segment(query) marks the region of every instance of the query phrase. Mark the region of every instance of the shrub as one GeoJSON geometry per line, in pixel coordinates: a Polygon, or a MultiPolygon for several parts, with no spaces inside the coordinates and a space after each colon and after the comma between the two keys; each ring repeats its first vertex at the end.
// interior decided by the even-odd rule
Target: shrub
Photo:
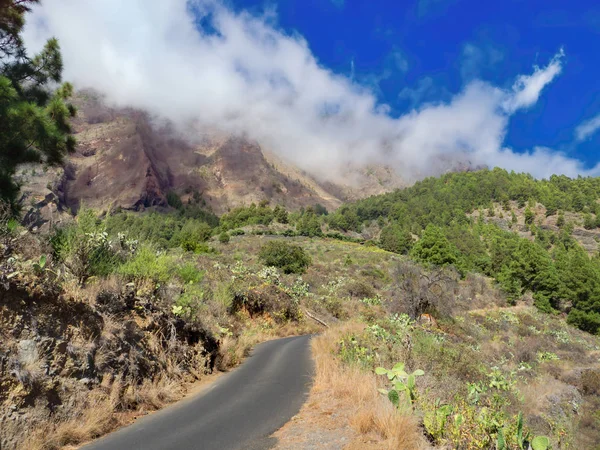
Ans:
{"type": "Polygon", "coordinates": [[[581,376],[581,389],[584,394],[589,395],[600,395],[600,370],[596,369],[588,369],[584,370],[581,376]]]}
{"type": "Polygon", "coordinates": [[[295,245],[286,243],[282,241],[272,241],[264,245],[260,250],[259,257],[264,265],[276,267],[282,270],[285,274],[296,273],[303,273],[311,263],[311,259],[302,247],[295,245]]]}
{"type": "Polygon", "coordinates": [[[82,208],[75,223],[65,227],[57,229],[51,241],[54,253],[58,260],[62,262],[69,272],[75,276],[81,285],[91,276],[105,276],[115,271],[123,259],[109,239],[103,223],[99,222],[93,210],[82,208]]]}
{"type": "Polygon", "coordinates": [[[118,270],[121,274],[130,279],[140,281],[138,280],[148,279],[160,283],[164,283],[169,280],[175,268],[173,257],[163,253],[159,253],[151,247],[146,245],[141,247],[131,259],[123,264],[118,270]]]}
{"type": "Polygon", "coordinates": [[[177,275],[181,278],[183,282],[187,284],[194,283],[198,283],[202,281],[204,277],[204,272],[200,271],[193,263],[187,263],[177,268],[177,275]]]}
{"type": "Polygon", "coordinates": [[[219,241],[224,244],[225,244],[229,243],[230,239],[230,238],[229,234],[225,231],[223,231],[219,236],[219,241]]]}
{"type": "Polygon", "coordinates": [[[235,295],[235,291],[234,286],[231,282],[219,282],[216,286],[213,291],[213,298],[218,304],[227,309],[231,308],[232,303],[235,295]]]}
{"type": "Polygon", "coordinates": [[[183,208],[183,204],[179,196],[173,191],[169,191],[166,196],[167,201],[168,205],[176,209],[181,209],[183,208]]]}
{"type": "Polygon", "coordinates": [[[244,292],[235,294],[230,309],[232,313],[245,309],[251,317],[266,314],[270,314],[277,322],[298,321],[302,317],[298,303],[294,298],[280,287],[273,284],[268,284],[261,287],[244,292]]]}
{"type": "Polygon", "coordinates": [[[344,289],[345,293],[349,296],[357,299],[376,297],[376,292],[373,287],[369,284],[361,280],[355,280],[346,285],[344,289]]]}
{"type": "Polygon", "coordinates": [[[192,285],[186,287],[183,293],[179,297],[173,306],[172,312],[176,315],[184,317],[187,319],[193,319],[198,313],[204,301],[205,293],[201,286],[197,285],[192,285]]]}
{"type": "Polygon", "coordinates": [[[187,251],[192,251],[198,253],[202,252],[203,247],[202,243],[208,240],[212,233],[211,227],[206,223],[193,220],[188,220],[173,238],[176,244],[187,251]]]}
{"type": "Polygon", "coordinates": [[[533,224],[535,217],[535,215],[533,211],[528,207],[527,207],[524,213],[525,215],[525,219],[524,219],[526,224],[529,225],[533,224]]]}

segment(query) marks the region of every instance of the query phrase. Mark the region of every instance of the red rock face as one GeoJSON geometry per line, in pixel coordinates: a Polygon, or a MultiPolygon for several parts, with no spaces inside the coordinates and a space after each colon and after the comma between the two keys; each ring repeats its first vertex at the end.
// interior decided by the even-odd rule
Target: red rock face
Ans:
{"type": "Polygon", "coordinates": [[[209,132],[199,132],[187,140],[180,137],[170,125],[156,125],[148,114],[129,109],[113,109],[104,105],[100,97],[93,92],[83,91],[77,94],[74,101],[79,112],[74,124],[78,146],[76,153],[70,159],[70,176],[66,177],[62,187],[64,205],[76,211],[82,203],[102,210],[110,205],[137,210],[153,206],[165,206],[167,193],[174,190],[185,202],[190,197],[199,195],[216,213],[222,213],[233,207],[263,200],[292,209],[310,206],[320,203],[330,210],[335,209],[343,200],[387,191],[399,186],[398,180],[391,177],[392,183],[382,183],[381,170],[369,179],[362,175],[360,186],[342,186],[316,180],[304,172],[277,159],[268,159],[259,144],[243,137],[225,136],[209,132]]]}

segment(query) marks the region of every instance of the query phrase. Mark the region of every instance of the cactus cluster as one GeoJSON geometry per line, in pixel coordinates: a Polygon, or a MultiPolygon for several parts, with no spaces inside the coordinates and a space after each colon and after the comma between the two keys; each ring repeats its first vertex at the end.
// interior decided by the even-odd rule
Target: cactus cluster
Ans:
{"type": "Polygon", "coordinates": [[[403,395],[407,403],[411,407],[416,398],[416,377],[424,375],[424,371],[419,369],[410,374],[405,371],[405,363],[398,363],[391,369],[386,369],[382,367],[378,367],[375,371],[377,375],[386,375],[393,386],[392,390],[378,389],[382,394],[386,395],[391,402],[398,408],[403,404],[401,400],[403,395]]]}

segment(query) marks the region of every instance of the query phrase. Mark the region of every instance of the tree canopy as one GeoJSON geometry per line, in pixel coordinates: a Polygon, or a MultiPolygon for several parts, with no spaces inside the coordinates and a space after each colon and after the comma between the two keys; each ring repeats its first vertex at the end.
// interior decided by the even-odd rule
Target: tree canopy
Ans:
{"type": "Polygon", "coordinates": [[[49,165],[58,164],[62,161],[65,154],[74,150],[75,145],[68,119],[76,113],[74,107],[65,101],[72,95],[72,87],[68,82],[60,85],[63,66],[59,45],[57,39],[49,39],[40,54],[32,56],[27,55],[21,35],[25,20],[25,15],[38,0],[0,0],[0,199],[10,203],[15,210],[19,187],[14,179],[15,171],[19,164],[31,162],[42,162],[49,165]]]}
{"type": "Polygon", "coordinates": [[[347,204],[325,218],[331,229],[361,231],[363,225],[376,221],[381,228],[379,247],[398,253],[409,253],[413,259],[435,266],[453,265],[462,273],[476,271],[494,278],[512,303],[531,291],[536,305],[543,311],[551,312],[559,310],[568,313],[569,322],[589,332],[600,334],[600,259],[588,255],[572,236],[573,223],[565,218],[565,211],[579,214],[586,229],[596,229],[600,223],[600,178],[555,176],[545,180],[537,180],[527,174],[519,174],[498,168],[465,173],[451,173],[435,178],[427,178],[408,188],[347,204]],[[520,209],[524,224],[531,233],[529,240],[499,226],[491,218],[499,214],[504,215],[505,227],[514,227],[517,222],[515,206],[520,209]],[[540,204],[546,208],[546,216],[556,215],[557,232],[538,226],[536,219],[540,204]],[[420,235],[419,240],[413,244],[411,234],[420,235]],[[490,219],[486,219],[483,213],[486,208],[490,219]]]}

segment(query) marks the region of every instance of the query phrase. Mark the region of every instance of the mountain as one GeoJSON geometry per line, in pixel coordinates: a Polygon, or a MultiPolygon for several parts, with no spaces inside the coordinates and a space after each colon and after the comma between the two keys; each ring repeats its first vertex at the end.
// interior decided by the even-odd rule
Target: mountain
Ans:
{"type": "Polygon", "coordinates": [[[174,192],[185,202],[194,197],[209,206],[217,213],[222,213],[236,206],[267,200],[292,210],[319,204],[330,210],[336,208],[344,201],[389,191],[404,185],[403,180],[388,167],[348,167],[345,185],[318,180],[246,137],[227,135],[214,130],[196,130],[185,139],[170,124],[161,123],[143,112],[131,109],[115,109],[104,104],[101,96],[91,91],[80,91],[73,100],[79,111],[73,123],[78,145],[76,153],[70,157],[61,188],[63,204],[75,211],[81,203],[96,208],[102,208],[109,204],[137,210],[153,206],[167,206],[167,194],[174,192]]]}

